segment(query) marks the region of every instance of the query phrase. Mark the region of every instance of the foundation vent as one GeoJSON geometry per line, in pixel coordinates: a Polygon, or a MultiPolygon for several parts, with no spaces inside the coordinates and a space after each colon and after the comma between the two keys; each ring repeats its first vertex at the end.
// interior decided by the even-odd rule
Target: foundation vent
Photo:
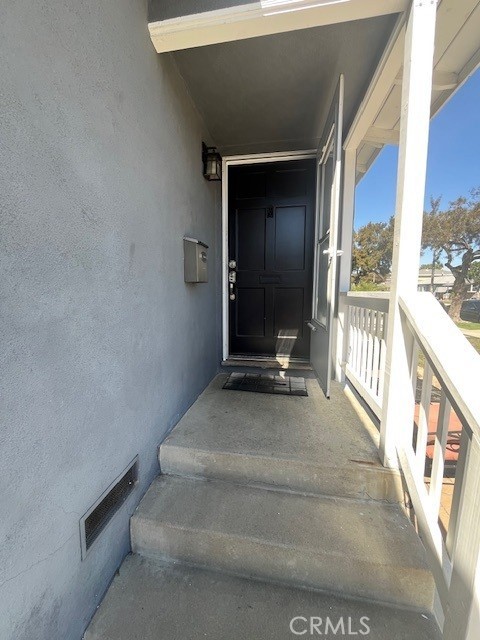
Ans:
{"type": "Polygon", "coordinates": [[[130,494],[137,483],[138,477],[138,455],[110,486],[80,520],[80,533],[81,537],[82,559],[86,556],[92,545],[130,494]]]}

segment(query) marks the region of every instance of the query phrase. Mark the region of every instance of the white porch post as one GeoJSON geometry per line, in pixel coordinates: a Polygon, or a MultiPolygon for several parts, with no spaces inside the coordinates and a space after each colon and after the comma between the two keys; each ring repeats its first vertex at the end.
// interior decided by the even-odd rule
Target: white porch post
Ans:
{"type": "MultiPolygon", "coordinates": [[[[343,195],[341,219],[341,241],[340,248],[343,252],[340,258],[339,273],[339,294],[345,293],[350,290],[352,259],[352,253],[356,174],[356,164],[357,148],[346,148],[344,162],[344,174],[343,195]]],[[[345,382],[345,374],[344,363],[347,355],[345,347],[347,335],[346,318],[345,308],[339,295],[338,315],[336,321],[335,354],[335,379],[340,382],[345,382]]]]}
{"type": "Polygon", "coordinates": [[[423,215],[430,116],[433,59],[437,0],[413,0],[408,18],[405,42],[400,134],[391,293],[390,297],[384,399],[381,423],[380,454],[385,466],[397,467],[396,444],[404,434],[411,434],[414,409],[414,391],[411,378],[412,346],[403,327],[398,303],[399,297],[412,294],[417,290],[423,215]]]}

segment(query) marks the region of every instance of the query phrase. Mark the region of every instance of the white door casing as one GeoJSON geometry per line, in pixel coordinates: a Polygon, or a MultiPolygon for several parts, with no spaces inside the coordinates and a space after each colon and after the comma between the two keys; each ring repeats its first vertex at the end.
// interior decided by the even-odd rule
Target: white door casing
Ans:
{"type": "Polygon", "coordinates": [[[337,283],[338,259],[341,254],[339,247],[339,235],[341,200],[342,170],[342,153],[344,76],[340,75],[339,81],[317,153],[317,193],[315,243],[315,260],[312,320],[309,325],[312,331],[311,350],[311,362],[326,396],[330,397],[330,386],[333,370],[333,325],[337,299],[337,283]]]}

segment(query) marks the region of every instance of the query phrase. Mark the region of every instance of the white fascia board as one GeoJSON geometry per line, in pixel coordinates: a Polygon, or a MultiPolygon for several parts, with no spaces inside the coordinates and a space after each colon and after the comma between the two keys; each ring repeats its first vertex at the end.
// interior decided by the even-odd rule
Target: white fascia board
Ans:
{"type": "Polygon", "coordinates": [[[331,4],[337,4],[348,1],[350,0],[260,0],[261,8],[262,6],[263,15],[272,15],[280,13],[284,13],[302,9],[311,8],[331,4]]]}
{"type": "Polygon", "coordinates": [[[405,29],[406,17],[403,13],[398,20],[364,97],[355,116],[354,120],[344,142],[344,148],[358,149],[374,122],[401,70],[403,63],[403,55],[405,39],[405,29]]]}
{"type": "Polygon", "coordinates": [[[160,53],[226,42],[326,25],[352,21],[384,15],[403,12],[409,4],[409,0],[298,0],[287,0],[269,5],[264,0],[265,8],[260,1],[237,6],[149,23],[149,32],[156,51],[160,53]]]}

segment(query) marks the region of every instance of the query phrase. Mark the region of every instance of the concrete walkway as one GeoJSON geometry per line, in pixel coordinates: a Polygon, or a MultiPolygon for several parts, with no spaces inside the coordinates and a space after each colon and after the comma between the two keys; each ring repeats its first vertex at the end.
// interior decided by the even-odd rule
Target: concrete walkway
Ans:
{"type": "Polygon", "coordinates": [[[317,625],[312,635],[357,635],[366,620],[371,640],[439,640],[439,632],[432,615],[434,583],[426,562],[423,546],[400,503],[399,476],[381,468],[377,452],[378,433],[357,404],[350,402],[340,387],[334,384],[331,399],[326,400],[315,379],[307,379],[308,398],[222,390],[226,375],[218,375],[161,446],[159,455],[162,474],[153,482],[131,520],[132,555],[126,559],[84,637],[89,640],[201,640],[274,640],[295,638],[292,627],[306,637],[310,634],[310,617],[317,625]],[[327,617],[332,627],[325,634],[327,617]]]}
{"type": "Polygon", "coordinates": [[[461,329],[462,333],[466,336],[480,339],[480,330],[473,330],[465,329],[461,329]]]}
{"type": "Polygon", "coordinates": [[[399,474],[383,468],[378,457],[379,432],[354,398],[349,399],[339,384],[332,383],[331,400],[326,399],[315,378],[306,379],[308,397],[293,397],[222,390],[227,374],[217,376],[161,446],[160,463],[162,472],[179,474],[191,477],[219,478],[250,484],[265,483],[305,492],[346,497],[379,499],[397,502],[404,499],[399,474]]]}

